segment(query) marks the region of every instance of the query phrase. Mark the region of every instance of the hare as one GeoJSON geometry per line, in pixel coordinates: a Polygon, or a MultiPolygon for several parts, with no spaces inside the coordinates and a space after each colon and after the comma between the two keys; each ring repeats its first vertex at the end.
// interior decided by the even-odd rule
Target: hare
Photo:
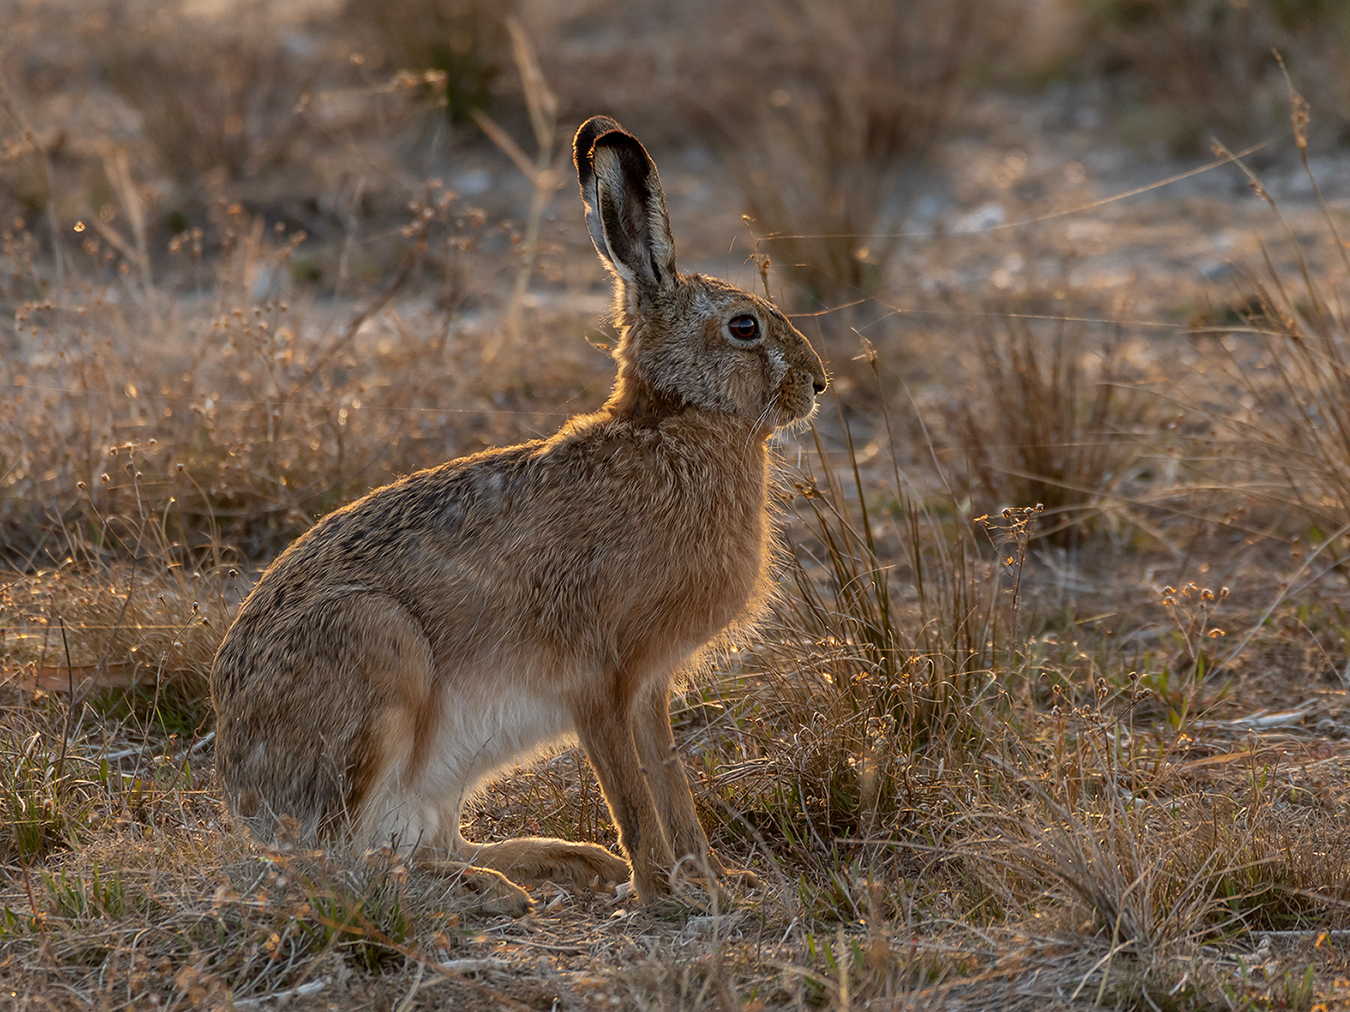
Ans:
{"type": "Polygon", "coordinates": [[[263,840],[275,837],[280,819],[307,838],[347,836],[360,845],[388,845],[460,871],[486,910],[520,915],[531,900],[511,879],[580,885],[631,880],[639,899],[647,904],[670,892],[672,868],[684,859],[719,876],[731,874],[709,849],[674,743],[667,703],[673,681],[713,639],[753,616],[765,597],[773,536],[768,505],[768,439],[775,429],[807,420],[828,378],[806,338],[769,302],[717,279],[679,274],[658,170],[639,141],[611,118],[593,117],[575,134],[574,155],[590,238],[614,280],[619,330],[613,391],[598,412],[572,418],[553,437],[480,453],[409,475],[324,518],[276,559],[244,602],[214,661],[210,684],[217,716],[217,765],[231,815],[263,840]],[[533,838],[472,845],[460,835],[463,802],[504,766],[569,739],[579,739],[613,815],[626,863],[599,845],[533,838]]]}

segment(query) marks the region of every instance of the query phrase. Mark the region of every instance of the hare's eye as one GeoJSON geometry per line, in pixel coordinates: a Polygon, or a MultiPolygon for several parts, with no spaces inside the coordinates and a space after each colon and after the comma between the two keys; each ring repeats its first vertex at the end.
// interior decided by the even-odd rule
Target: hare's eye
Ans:
{"type": "Polygon", "coordinates": [[[737,342],[754,342],[760,337],[760,328],[758,319],[752,314],[741,314],[731,319],[727,325],[730,336],[737,342]]]}

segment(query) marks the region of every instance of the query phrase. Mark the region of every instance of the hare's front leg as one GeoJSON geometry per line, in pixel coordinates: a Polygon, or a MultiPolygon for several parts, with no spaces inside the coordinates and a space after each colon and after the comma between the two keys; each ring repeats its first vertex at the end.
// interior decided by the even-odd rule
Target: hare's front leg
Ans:
{"type": "Polygon", "coordinates": [[[703,873],[704,867],[718,878],[738,876],[752,886],[756,877],[749,871],[726,867],[709,847],[706,834],[698,818],[686,774],[675,743],[669,715],[669,691],[663,684],[654,688],[638,705],[635,727],[635,737],[655,803],[668,835],[676,860],[692,856],[696,873],[703,873]]]}
{"type": "Polygon", "coordinates": [[[631,866],[633,884],[641,901],[647,903],[670,893],[669,872],[675,861],[642,766],[634,735],[635,699],[622,691],[623,677],[615,674],[606,680],[605,689],[589,695],[572,708],[574,725],[619,830],[620,845],[631,866]]]}

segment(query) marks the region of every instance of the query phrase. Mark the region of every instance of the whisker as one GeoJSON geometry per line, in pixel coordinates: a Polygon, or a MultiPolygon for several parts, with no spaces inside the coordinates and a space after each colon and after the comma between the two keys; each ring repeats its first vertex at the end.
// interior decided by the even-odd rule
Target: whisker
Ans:
{"type": "Polygon", "coordinates": [[[743,449],[748,449],[752,440],[755,438],[755,434],[763,424],[767,421],[771,413],[778,401],[780,394],[780,390],[775,390],[774,394],[767,403],[761,413],[756,420],[755,428],[753,429],[748,437],[743,449]]]}

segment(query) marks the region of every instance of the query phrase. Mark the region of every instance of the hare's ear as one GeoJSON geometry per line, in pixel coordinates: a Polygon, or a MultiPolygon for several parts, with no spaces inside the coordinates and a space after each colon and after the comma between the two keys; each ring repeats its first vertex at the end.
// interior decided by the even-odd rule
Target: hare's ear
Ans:
{"type": "Polygon", "coordinates": [[[674,247],[664,197],[656,167],[639,141],[609,117],[593,117],[580,126],[574,141],[574,154],[589,231],[598,253],[606,266],[628,285],[667,287],[677,278],[674,247]]]}

